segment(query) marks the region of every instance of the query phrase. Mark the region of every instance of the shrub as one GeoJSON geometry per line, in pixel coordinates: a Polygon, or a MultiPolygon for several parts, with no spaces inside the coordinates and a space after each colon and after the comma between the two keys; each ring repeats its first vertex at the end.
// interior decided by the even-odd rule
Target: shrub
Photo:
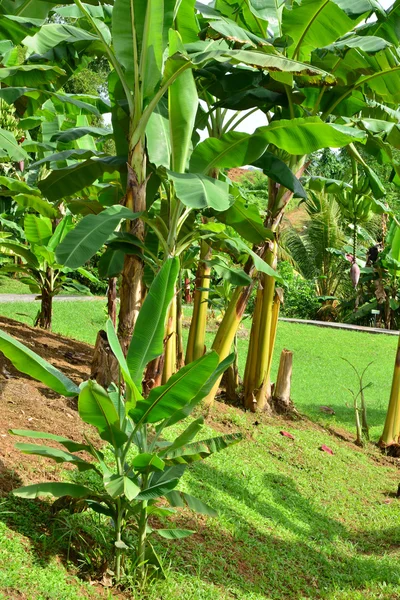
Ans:
{"type": "Polygon", "coordinates": [[[281,315],[289,318],[310,319],[315,319],[321,304],[316,294],[316,287],[314,281],[307,280],[296,273],[291,265],[285,261],[281,261],[278,266],[278,271],[284,280],[282,284],[284,291],[284,302],[281,308],[281,315]]]}

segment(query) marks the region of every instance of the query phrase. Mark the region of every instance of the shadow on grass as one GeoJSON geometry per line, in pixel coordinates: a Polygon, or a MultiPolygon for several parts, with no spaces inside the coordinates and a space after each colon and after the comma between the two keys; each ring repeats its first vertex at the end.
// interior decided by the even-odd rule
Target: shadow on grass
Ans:
{"type": "Polygon", "coordinates": [[[79,572],[85,580],[89,572],[92,577],[100,576],[108,566],[111,545],[109,528],[103,523],[90,511],[78,514],[71,513],[67,510],[55,513],[52,509],[52,502],[38,499],[30,500],[16,497],[10,491],[17,488],[23,483],[17,473],[6,468],[4,463],[0,460],[0,520],[12,531],[29,540],[29,551],[33,561],[38,567],[46,568],[54,556],[58,557],[66,568],[70,568],[72,563],[79,572]],[[105,544],[106,536],[109,538],[105,544]]]}
{"type": "MultiPolygon", "coordinates": [[[[196,468],[196,477],[190,480],[190,492],[215,506],[228,522],[227,529],[211,524],[201,525],[193,539],[188,538],[173,552],[180,571],[188,573],[197,570],[199,577],[216,585],[237,589],[238,597],[245,598],[248,593],[264,594],[268,598],[328,598],[333,591],[348,589],[369,590],[371,585],[382,586],[389,584],[398,585],[400,581],[400,566],[381,560],[391,546],[379,532],[356,536],[337,520],[316,509],[314,505],[300,494],[295,483],[291,478],[277,474],[265,474],[262,488],[257,495],[251,492],[245,479],[240,480],[228,476],[214,467],[202,464],[196,468]],[[383,544],[377,544],[373,553],[373,543],[381,539],[383,544]],[[221,493],[231,497],[225,501],[221,493]]],[[[398,542],[399,534],[392,531],[387,533],[398,542]]]]}
{"type": "MultiPolygon", "coordinates": [[[[327,405],[335,411],[335,414],[331,416],[321,411],[318,405],[314,404],[301,404],[297,407],[300,411],[302,413],[306,414],[309,418],[320,420],[328,424],[331,422],[332,426],[342,426],[350,431],[355,430],[355,421],[354,410],[351,406],[347,407],[340,404],[328,403],[327,405]]],[[[384,425],[387,410],[384,406],[382,409],[374,408],[368,408],[367,404],[367,419],[370,427],[384,425]]]]}

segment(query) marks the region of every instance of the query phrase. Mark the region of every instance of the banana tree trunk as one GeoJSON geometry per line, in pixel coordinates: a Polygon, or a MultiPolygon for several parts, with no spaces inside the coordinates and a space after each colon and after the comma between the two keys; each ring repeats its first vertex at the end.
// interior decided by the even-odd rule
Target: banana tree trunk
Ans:
{"type": "MultiPolygon", "coordinates": [[[[219,356],[220,363],[230,354],[233,343],[254,285],[253,281],[249,286],[243,287],[237,287],[232,296],[231,300],[222,320],[211,348],[216,351],[219,356]]],[[[205,407],[211,407],[220,384],[221,378],[219,378],[204,401],[205,407]]],[[[244,270],[249,273],[250,269],[250,262],[249,260],[244,270]]]]}
{"type": "MultiPolygon", "coordinates": [[[[258,410],[265,410],[268,405],[270,386],[270,377],[271,355],[273,347],[272,341],[276,327],[273,310],[273,301],[275,293],[275,278],[263,273],[260,279],[260,285],[257,296],[257,304],[250,336],[249,346],[251,350],[247,357],[244,387],[244,404],[246,408],[254,412],[258,410]]],[[[277,242],[272,242],[267,252],[265,260],[271,267],[275,268],[277,259],[277,242]]]]}
{"type": "MultiPolygon", "coordinates": [[[[118,325],[118,336],[123,350],[126,355],[129,346],[135,324],[141,307],[143,295],[143,271],[144,267],[142,259],[138,256],[126,255],[122,274],[120,292],[120,307],[118,325]]],[[[125,205],[134,212],[142,212],[146,210],[146,156],[141,142],[140,141],[130,154],[129,161],[125,205]]],[[[144,240],[144,222],[138,219],[128,224],[127,228],[129,232],[135,235],[142,241],[144,240]]]]}
{"type": "Polygon", "coordinates": [[[211,257],[211,248],[202,240],[200,259],[196,275],[194,298],[192,319],[189,331],[185,362],[187,364],[203,356],[205,349],[205,341],[209,291],[205,291],[210,285],[210,274],[211,270],[204,261],[211,257]]]}
{"type": "Polygon", "coordinates": [[[390,399],[383,432],[379,442],[380,447],[385,448],[394,445],[399,445],[400,441],[400,336],[399,339],[396,355],[392,384],[390,399]]]}
{"type": "Polygon", "coordinates": [[[53,289],[53,278],[54,274],[51,268],[47,268],[46,275],[46,279],[44,287],[42,288],[40,297],[41,299],[41,305],[40,310],[36,318],[34,325],[47,330],[51,330],[52,322],[53,289]]]}

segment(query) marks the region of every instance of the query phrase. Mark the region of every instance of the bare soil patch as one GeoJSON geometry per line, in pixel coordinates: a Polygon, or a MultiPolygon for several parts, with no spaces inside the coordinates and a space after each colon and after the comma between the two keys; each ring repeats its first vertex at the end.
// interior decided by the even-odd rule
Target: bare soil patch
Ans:
{"type": "MultiPolygon", "coordinates": [[[[0,495],[6,494],[18,484],[43,480],[57,479],[58,467],[51,461],[38,457],[24,455],[13,448],[17,438],[8,433],[9,429],[30,429],[38,431],[45,431],[66,436],[77,441],[83,441],[84,428],[78,415],[76,400],[67,399],[48,389],[28,376],[21,373],[14,368],[10,361],[0,353],[0,495]]],[[[78,384],[89,375],[89,367],[93,350],[89,345],[54,334],[38,330],[13,320],[0,317],[0,328],[20,341],[63,372],[78,384]]]]}

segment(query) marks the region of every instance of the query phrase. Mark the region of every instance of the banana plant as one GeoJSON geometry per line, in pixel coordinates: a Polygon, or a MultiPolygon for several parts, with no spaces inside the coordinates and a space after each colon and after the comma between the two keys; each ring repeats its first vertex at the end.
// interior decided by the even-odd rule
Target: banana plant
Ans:
{"type": "Polygon", "coordinates": [[[64,449],[33,443],[18,443],[17,448],[27,454],[42,456],[74,466],[81,472],[89,471],[94,477],[92,486],[68,482],[48,482],[29,485],[16,489],[13,493],[22,498],[35,498],[42,495],[49,495],[57,499],[55,506],[93,510],[109,520],[114,530],[115,562],[115,580],[119,581],[128,568],[128,557],[135,570],[135,575],[143,583],[153,568],[158,569],[162,566],[148,537],[156,535],[169,539],[180,539],[194,532],[188,529],[158,528],[151,522],[152,517],[165,517],[174,512],[174,508],[186,506],[202,514],[216,516],[215,509],[177,488],[188,466],[230,446],[242,439],[239,433],[193,441],[203,427],[203,418],[199,417],[191,421],[182,432],[166,441],[163,437],[164,431],[187,418],[206,395],[217,378],[232,361],[232,357],[220,364],[215,352],[208,353],[183,368],[162,386],[154,389],[145,399],[139,391],[146,365],[162,353],[165,322],[174,293],[179,264],[177,257],[166,260],[151,286],[138,317],[130,346],[125,357],[111,321],[107,323],[108,340],[119,365],[123,385],[106,390],[93,381],[82,382],[79,387],[58,370],[4,332],[0,332],[0,349],[19,370],[30,375],[57,392],[71,397],[78,396],[78,411],[83,422],[95,427],[106,450],[86,437],[86,443],[78,443],[61,436],[30,430],[11,430],[12,434],[36,440],[48,440],[59,443],[64,449]],[[80,457],[80,452],[85,452],[91,460],[80,457]],[[168,505],[159,504],[161,499],[165,499],[168,505]]]}
{"type": "MultiPolygon", "coordinates": [[[[72,216],[67,216],[61,219],[53,232],[51,219],[45,217],[41,217],[31,214],[26,214],[24,221],[24,227],[22,231],[27,244],[4,236],[0,238],[0,252],[3,257],[19,257],[19,264],[7,263],[0,267],[0,273],[14,273],[18,275],[20,281],[29,286],[30,291],[41,301],[41,305],[33,325],[50,330],[52,323],[52,310],[54,297],[64,290],[74,289],[80,292],[90,293],[88,288],[75,280],[71,275],[71,269],[57,263],[55,249],[65,236],[69,230],[73,227],[72,216]]],[[[76,270],[84,277],[93,282],[100,283],[95,276],[84,268],[80,268],[76,270]]]]}
{"type": "MultiPolygon", "coordinates": [[[[265,111],[268,125],[258,129],[269,135],[266,158],[269,162],[275,156],[283,157],[295,174],[303,168],[308,154],[318,147],[341,147],[354,143],[366,143],[366,151],[381,152],[382,160],[391,161],[390,144],[397,144],[396,133],[399,69],[397,58],[398,36],[396,31],[397,2],[385,12],[378,3],[361,2],[357,7],[349,1],[339,3],[331,0],[321,2],[305,1],[288,6],[283,3],[260,8],[244,4],[239,7],[233,0],[220,0],[212,8],[199,5],[204,37],[224,41],[234,39],[242,48],[246,44],[258,49],[270,43],[281,48],[285,56],[325,70],[329,75],[319,87],[303,79],[296,82],[294,78],[272,73],[263,78],[260,73],[250,73],[245,77],[230,66],[229,77],[223,78],[223,65],[206,67],[200,72],[208,81],[208,89],[218,98],[217,109],[250,110],[257,107],[265,111]],[[338,140],[337,135],[347,130],[352,127],[354,139],[338,140]],[[359,29],[359,24],[374,12],[378,20],[359,29]],[[384,111],[384,120],[393,122],[383,132],[384,122],[375,123],[375,118],[384,111]],[[378,137],[386,136],[384,145],[378,137]]],[[[258,296],[259,309],[255,309],[248,363],[245,402],[252,410],[265,408],[268,404],[269,375],[275,283],[266,276],[258,296]]],[[[229,350],[251,288],[245,287],[234,295],[214,342],[214,347],[222,358],[229,350]]],[[[279,236],[279,224],[290,196],[271,182],[266,226],[279,236]]],[[[277,247],[276,241],[272,244],[268,239],[259,254],[270,264],[275,264],[277,247]]]]}

